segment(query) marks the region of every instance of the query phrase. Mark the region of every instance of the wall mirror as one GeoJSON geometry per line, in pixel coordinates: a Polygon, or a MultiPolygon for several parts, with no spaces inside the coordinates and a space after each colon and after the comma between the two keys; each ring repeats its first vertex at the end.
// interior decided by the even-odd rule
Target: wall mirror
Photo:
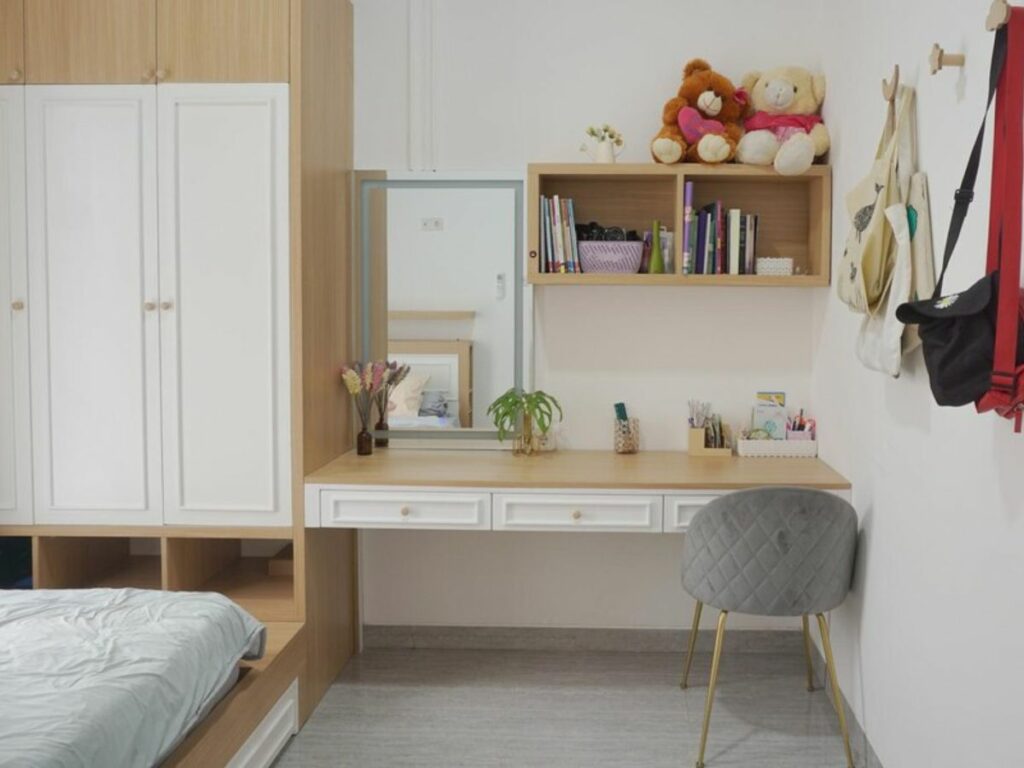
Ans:
{"type": "Polygon", "coordinates": [[[410,374],[391,396],[387,431],[389,439],[497,439],[486,410],[490,402],[512,386],[524,386],[523,238],[523,187],[522,180],[389,178],[386,173],[363,171],[356,175],[357,277],[361,311],[357,329],[361,359],[387,359],[411,366],[410,374]]]}

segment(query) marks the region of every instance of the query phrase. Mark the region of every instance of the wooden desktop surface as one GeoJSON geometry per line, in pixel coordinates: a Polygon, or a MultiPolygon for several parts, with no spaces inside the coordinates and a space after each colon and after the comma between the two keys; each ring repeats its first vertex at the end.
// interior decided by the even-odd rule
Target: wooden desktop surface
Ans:
{"type": "Polygon", "coordinates": [[[352,452],[338,458],[306,477],[306,483],[331,485],[522,488],[541,489],[591,489],[640,490],[738,489],[766,485],[789,485],[831,490],[850,489],[850,482],[820,459],[798,458],[692,457],[686,452],[649,451],[631,455],[618,455],[611,451],[587,451],[565,450],[528,456],[516,456],[505,450],[411,450],[389,448],[376,450],[372,456],[361,457],[352,452]]]}

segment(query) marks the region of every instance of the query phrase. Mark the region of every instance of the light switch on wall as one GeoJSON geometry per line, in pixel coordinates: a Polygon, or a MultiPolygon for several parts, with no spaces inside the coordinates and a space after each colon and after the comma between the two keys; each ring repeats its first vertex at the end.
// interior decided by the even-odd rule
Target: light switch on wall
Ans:
{"type": "Polygon", "coordinates": [[[421,231],[442,231],[444,228],[444,222],[443,218],[438,217],[422,218],[421,221],[421,231]]]}

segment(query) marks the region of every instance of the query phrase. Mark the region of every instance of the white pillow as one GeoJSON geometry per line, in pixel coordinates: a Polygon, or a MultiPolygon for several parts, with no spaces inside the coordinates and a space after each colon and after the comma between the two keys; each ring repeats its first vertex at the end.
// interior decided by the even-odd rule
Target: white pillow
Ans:
{"type": "Polygon", "coordinates": [[[389,413],[396,416],[405,417],[414,417],[418,416],[423,397],[423,391],[426,384],[429,379],[429,375],[410,372],[402,382],[392,391],[389,401],[389,413]]]}

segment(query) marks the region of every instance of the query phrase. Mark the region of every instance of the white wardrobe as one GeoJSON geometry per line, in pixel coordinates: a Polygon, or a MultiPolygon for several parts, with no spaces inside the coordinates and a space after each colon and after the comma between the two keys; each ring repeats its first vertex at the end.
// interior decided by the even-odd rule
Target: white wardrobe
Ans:
{"type": "Polygon", "coordinates": [[[5,197],[0,198],[0,269],[13,276],[0,289],[13,310],[0,326],[0,355],[16,363],[0,374],[0,523],[62,524],[290,526],[288,88],[286,84],[150,84],[146,85],[41,85],[4,89],[22,94],[0,99],[0,129],[5,197]],[[22,295],[25,309],[13,309],[22,295]]]}

